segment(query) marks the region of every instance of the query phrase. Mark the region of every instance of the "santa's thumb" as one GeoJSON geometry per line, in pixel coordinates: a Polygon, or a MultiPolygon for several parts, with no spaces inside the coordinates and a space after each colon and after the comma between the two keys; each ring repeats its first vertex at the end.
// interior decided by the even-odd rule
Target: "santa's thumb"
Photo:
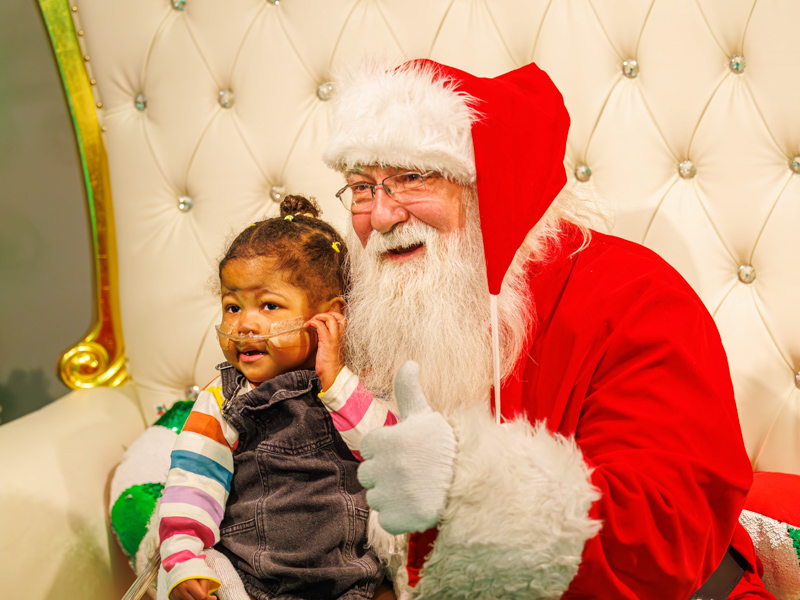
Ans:
{"type": "Polygon", "coordinates": [[[409,360],[404,363],[397,372],[394,385],[395,394],[402,422],[413,416],[428,413],[432,411],[423,392],[419,382],[420,367],[418,363],[409,360]]]}

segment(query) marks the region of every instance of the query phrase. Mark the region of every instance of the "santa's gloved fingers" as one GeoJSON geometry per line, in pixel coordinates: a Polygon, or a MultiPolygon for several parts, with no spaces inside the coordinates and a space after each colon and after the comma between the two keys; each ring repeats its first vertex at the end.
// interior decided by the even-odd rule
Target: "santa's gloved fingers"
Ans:
{"type": "Polygon", "coordinates": [[[382,465],[374,459],[360,463],[357,469],[357,478],[362,487],[368,490],[374,488],[383,470],[382,465]]]}
{"type": "MultiPolygon", "coordinates": [[[[383,507],[382,511],[375,509],[370,502],[371,507],[378,512],[378,519],[381,526],[386,532],[395,535],[400,535],[405,533],[425,531],[438,525],[439,515],[437,510],[425,510],[421,511],[415,510],[408,511],[399,505],[397,499],[388,495],[383,495],[375,502],[383,507]]],[[[369,504],[369,491],[367,498],[369,504]]]]}
{"type": "Polygon", "coordinates": [[[391,508],[391,499],[394,494],[388,493],[386,487],[379,487],[377,488],[368,489],[366,493],[366,500],[371,509],[377,511],[379,514],[382,509],[387,507],[391,508]]]}
{"type": "Polygon", "coordinates": [[[406,361],[400,368],[397,373],[394,384],[395,395],[400,413],[401,421],[405,421],[410,417],[416,415],[420,415],[432,412],[427,400],[422,390],[419,380],[420,368],[419,364],[413,361],[406,361]]]}

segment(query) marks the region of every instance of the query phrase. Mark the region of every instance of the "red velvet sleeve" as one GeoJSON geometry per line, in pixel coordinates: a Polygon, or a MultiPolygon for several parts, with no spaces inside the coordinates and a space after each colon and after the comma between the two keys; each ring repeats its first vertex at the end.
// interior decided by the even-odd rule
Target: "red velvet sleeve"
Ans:
{"type": "Polygon", "coordinates": [[[666,269],[660,279],[634,270],[621,279],[612,294],[594,296],[596,315],[587,318],[587,325],[596,334],[583,355],[574,388],[584,394],[575,431],[576,439],[593,471],[592,481],[603,497],[593,505],[592,516],[602,521],[601,533],[586,544],[580,569],[564,598],[600,597],[617,598],[688,598],[715,569],[730,541],[753,476],[741,436],[726,357],[714,322],[697,297],[677,275],[666,269]]]}

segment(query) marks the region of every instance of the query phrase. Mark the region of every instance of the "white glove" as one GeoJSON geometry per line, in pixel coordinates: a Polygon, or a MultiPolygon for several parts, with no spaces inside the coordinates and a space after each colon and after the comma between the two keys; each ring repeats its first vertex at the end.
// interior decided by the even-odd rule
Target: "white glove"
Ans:
{"type": "Polygon", "coordinates": [[[424,531],[437,525],[446,503],[450,486],[453,480],[456,454],[456,442],[452,428],[442,415],[430,408],[419,384],[419,365],[411,360],[401,366],[395,378],[395,393],[401,417],[401,423],[372,431],[363,438],[360,451],[364,461],[358,468],[358,480],[368,491],[366,496],[368,504],[379,513],[379,522],[386,531],[393,534],[424,531]]]}

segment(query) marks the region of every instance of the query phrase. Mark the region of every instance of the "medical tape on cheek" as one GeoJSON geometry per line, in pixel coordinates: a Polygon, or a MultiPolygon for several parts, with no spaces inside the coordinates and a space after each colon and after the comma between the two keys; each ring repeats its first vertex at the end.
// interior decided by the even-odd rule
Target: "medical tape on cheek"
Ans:
{"type": "Polygon", "coordinates": [[[268,343],[272,344],[274,348],[279,349],[311,345],[315,343],[314,330],[305,329],[304,325],[307,321],[306,317],[301,316],[296,318],[273,322],[266,325],[267,333],[258,334],[253,332],[241,333],[236,332],[238,320],[233,323],[224,323],[215,327],[220,345],[223,350],[233,350],[237,347],[249,347],[262,352],[266,352],[268,343]]]}

